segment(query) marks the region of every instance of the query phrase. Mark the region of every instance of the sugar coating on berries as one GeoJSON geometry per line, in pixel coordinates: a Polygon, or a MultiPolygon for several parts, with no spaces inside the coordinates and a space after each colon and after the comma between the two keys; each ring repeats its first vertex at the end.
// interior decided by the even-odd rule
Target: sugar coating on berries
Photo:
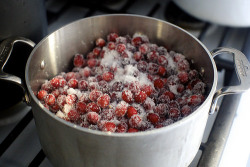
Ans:
{"type": "Polygon", "coordinates": [[[147,36],[140,33],[136,33],[132,36],[129,35],[121,36],[113,32],[98,38],[94,41],[89,41],[95,45],[86,53],[77,53],[72,56],[73,69],[70,71],[62,72],[43,83],[40,90],[38,90],[36,96],[47,109],[57,116],[67,121],[88,129],[116,133],[130,133],[150,130],[167,126],[189,115],[193,112],[202,104],[206,97],[207,86],[203,80],[202,75],[197,69],[192,69],[192,65],[185,55],[169,50],[165,47],[150,42],[147,36]]]}

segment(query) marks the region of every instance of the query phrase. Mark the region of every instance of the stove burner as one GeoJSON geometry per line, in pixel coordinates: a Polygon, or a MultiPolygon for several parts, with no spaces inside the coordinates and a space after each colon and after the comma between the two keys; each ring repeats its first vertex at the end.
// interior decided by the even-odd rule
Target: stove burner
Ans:
{"type": "Polygon", "coordinates": [[[168,2],[170,3],[166,6],[165,13],[165,17],[168,21],[181,27],[187,29],[194,30],[201,29],[205,26],[206,22],[203,21],[195,18],[184,11],[173,2],[168,2]]]}

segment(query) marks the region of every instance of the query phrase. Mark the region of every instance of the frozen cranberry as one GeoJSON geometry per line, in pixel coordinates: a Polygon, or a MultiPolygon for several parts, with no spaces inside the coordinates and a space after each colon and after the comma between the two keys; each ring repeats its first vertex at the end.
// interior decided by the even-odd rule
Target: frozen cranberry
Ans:
{"type": "Polygon", "coordinates": [[[75,72],[69,72],[65,74],[65,78],[67,82],[68,81],[71,79],[76,79],[76,75],[75,72]]]}
{"type": "Polygon", "coordinates": [[[99,88],[103,93],[109,93],[110,92],[110,88],[108,83],[106,81],[102,80],[98,82],[99,88]]]}
{"type": "Polygon", "coordinates": [[[178,76],[179,80],[183,83],[187,83],[189,78],[188,75],[189,74],[185,71],[180,71],[182,72],[179,72],[177,76],[178,76]]]}
{"type": "Polygon", "coordinates": [[[180,107],[184,107],[183,106],[188,104],[188,100],[187,97],[180,97],[177,99],[176,100],[180,106],[180,107]]]}
{"type": "Polygon", "coordinates": [[[164,87],[164,83],[161,79],[158,79],[154,80],[154,86],[156,89],[160,89],[164,87]]]}
{"type": "Polygon", "coordinates": [[[134,133],[140,131],[138,129],[134,128],[129,128],[127,132],[130,133],[134,133]]]}
{"type": "Polygon", "coordinates": [[[162,66],[159,66],[158,73],[160,76],[165,76],[166,72],[166,68],[162,66]]]}
{"type": "Polygon", "coordinates": [[[86,103],[89,103],[90,101],[88,93],[82,93],[82,94],[79,98],[78,100],[86,103]]]}
{"type": "Polygon", "coordinates": [[[107,108],[108,109],[103,109],[101,113],[101,118],[104,120],[110,120],[114,119],[115,115],[115,113],[113,109],[107,108]]]}
{"type": "Polygon", "coordinates": [[[192,89],[192,93],[195,94],[204,94],[205,92],[205,90],[206,84],[202,82],[199,82],[195,84],[192,89]]]}
{"type": "Polygon", "coordinates": [[[105,122],[103,126],[102,127],[102,131],[107,132],[115,132],[116,130],[116,125],[112,122],[105,122]]]}
{"type": "Polygon", "coordinates": [[[115,111],[116,116],[118,117],[122,117],[126,114],[128,105],[126,102],[122,101],[121,102],[117,104],[115,111]]]}
{"type": "Polygon", "coordinates": [[[158,103],[169,103],[170,101],[170,100],[169,96],[163,94],[159,96],[158,99],[158,103]]]}
{"type": "Polygon", "coordinates": [[[190,107],[187,105],[186,105],[182,107],[181,110],[181,115],[185,117],[185,116],[189,115],[192,111],[191,107],[190,107]]]}
{"type": "Polygon", "coordinates": [[[83,91],[86,91],[88,88],[88,83],[84,80],[80,80],[78,83],[78,88],[83,91]]]}
{"type": "Polygon", "coordinates": [[[133,54],[133,58],[137,61],[140,61],[143,57],[141,53],[142,52],[136,52],[133,54]]]}
{"type": "Polygon", "coordinates": [[[141,44],[139,47],[139,52],[140,50],[141,54],[145,54],[144,55],[148,53],[150,50],[148,49],[150,49],[148,45],[149,44],[141,44]]]}
{"type": "Polygon", "coordinates": [[[118,34],[116,33],[110,33],[109,35],[108,33],[107,40],[109,41],[116,42],[116,38],[118,38],[118,34]]]}
{"type": "Polygon", "coordinates": [[[158,114],[154,113],[149,113],[147,116],[147,120],[151,122],[151,123],[155,125],[156,124],[159,122],[160,118],[158,114]]]}
{"type": "Polygon", "coordinates": [[[106,45],[106,41],[102,38],[98,38],[98,40],[97,38],[95,42],[96,46],[101,47],[105,46],[106,45]]]}
{"type": "Polygon", "coordinates": [[[130,90],[124,90],[122,93],[122,98],[125,102],[130,103],[134,102],[133,101],[133,97],[134,99],[133,94],[130,90]]]}
{"type": "Polygon", "coordinates": [[[143,104],[144,109],[147,110],[151,110],[155,107],[155,103],[154,103],[153,99],[149,98],[147,98],[143,104]]]}
{"type": "Polygon", "coordinates": [[[71,121],[78,121],[80,119],[80,115],[79,114],[76,110],[72,109],[68,112],[68,114],[67,115],[71,121]]]}
{"type": "Polygon", "coordinates": [[[149,61],[149,62],[156,63],[157,63],[159,54],[157,53],[159,52],[152,51],[154,52],[149,52],[147,55],[147,57],[149,61]]]}
{"type": "Polygon", "coordinates": [[[100,58],[104,58],[105,52],[105,50],[101,50],[100,54],[100,58]]]}
{"type": "Polygon", "coordinates": [[[153,109],[155,113],[156,113],[160,116],[165,116],[166,115],[168,111],[168,107],[167,104],[161,103],[159,104],[158,105],[153,108],[155,109],[153,109]]]}
{"type": "Polygon", "coordinates": [[[55,104],[55,100],[56,100],[54,95],[52,94],[47,94],[44,99],[45,103],[50,106],[54,105],[55,104]]]}
{"type": "Polygon", "coordinates": [[[78,86],[78,81],[75,79],[70,79],[68,82],[68,86],[72,88],[77,88],[78,86]]]}
{"type": "Polygon", "coordinates": [[[122,91],[123,89],[123,83],[119,81],[117,81],[113,83],[112,88],[113,91],[122,91]]]}
{"type": "Polygon", "coordinates": [[[112,79],[113,81],[114,75],[112,72],[105,72],[105,74],[104,72],[102,76],[103,80],[104,80],[108,82],[110,82],[112,79]]]}
{"type": "Polygon", "coordinates": [[[121,133],[127,132],[128,128],[128,126],[125,122],[121,122],[123,123],[118,124],[116,128],[116,132],[121,133]]]}
{"type": "Polygon", "coordinates": [[[59,89],[56,89],[52,91],[51,94],[53,94],[55,97],[56,99],[60,94],[60,93],[59,89]]]}
{"type": "Polygon", "coordinates": [[[100,119],[100,116],[95,112],[88,112],[86,116],[87,116],[87,121],[91,124],[97,124],[100,119]]]}
{"type": "Polygon", "coordinates": [[[89,99],[94,102],[96,102],[98,98],[102,95],[102,92],[98,90],[94,89],[96,90],[92,90],[89,95],[89,99]]]}
{"type": "Polygon", "coordinates": [[[152,94],[153,90],[152,86],[151,85],[147,85],[145,84],[141,86],[141,90],[145,92],[147,95],[148,96],[150,96],[152,94]]]}
{"type": "Polygon", "coordinates": [[[60,84],[59,80],[60,79],[56,77],[50,80],[50,84],[55,88],[58,88],[60,84]]]}
{"type": "Polygon", "coordinates": [[[133,106],[129,106],[127,110],[127,117],[130,118],[134,115],[139,113],[137,111],[133,106]]]}
{"type": "Polygon", "coordinates": [[[105,108],[109,105],[110,101],[110,96],[107,94],[103,94],[105,95],[102,95],[97,99],[97,103],[101,108],[105,108]]]}
{"type": "Polygon", "coordinates": [[[140,83],[137,81],[133,81],[129,83],[128,87],[129,91],[130,89],[132,93],[135,93],[139,91],[140,89],[140,83]]]}
{"type": "Polygon", "coordinates": [[[98,57],[96,56],[95,56],[93,52],[89,52],[87,55],[87,59],[94,59],[98,57]]]}
{"type": "Polygon", "coordinates": [[[181,93],[185,90],[185,86],[182,84],[178,84],[177,88],[177,92],[180,93],[181,93]]]}
{"type": "Polygon", "coordinates": [[[167,49],[165,47],[161,46],[160,45],[157,49],[157,52],[162,55],[165,55],[167,53],[167,49]]]}
{"type": "Polygon", "coordinates": [[[64,78],[60,78],[59,81],[59,87],[64,87],[67,83],[67,82],[64,78]]]}
{"type": "Polygon", "coordinates": [[[143,43],[142,38],[139,36],[135,37],[132,39],[132,45],[138,47],[143,43]]]}
{"type": "Polygon", "coordinates": [[[172,75],[168,77],[167,80],[167,84],[170,85],[177,85],[179,83],[179,79],[176,75],[172,75]]]}
{"type": "Polygon", "coordinates": [[[189,71],[190,70],[190,66],[188,61],[185,59],[180,61],[177,63],[177,65],[179,70],[182,71],[182,70],[185,71],[189,71]]]}
{"type": "Polygon", "coordinates": [[[101,49],[100,47],[95,47],[93,50],[93,55],[94,53],[95,57],[98,57],[100,55],[101,49]]]}
{"type": "Polygon", "coordinates": [[[139,115],[135,114],[137,115],[133,115],[129,120],[129,126],[133,128],[140,128],[140,127],[142,123],[142,119],[139,115]]]}
{"type": "Polygon", "coordinates": [[[147,95],[144,91],[139,91],[135,94],[134,98],[135,102],[140,103],[140,104],[144,103],[145,99],[146,101],[147,95]]]}
{"type": "Polygon", "coordinates": [[[159,66],[157,64],[153,63],[149,63],[148,66],[148,70],[149,74],[152,74],[153,75],[158,73],[159,66]]]}
{"type": "Polygon", "coordinates": [[[118,44],[116,47],[116,51],[120,53],[124,52],[126,48],[126,45],[124,44],[118,44]]]}
{"type": "Polygon", "coordinates": [[[96,59],[90,59],[87,61],[88,67],[92,68],[98,65],[96,64],[98,63],[96,59]]]}
{"type": "Polygon", "coordinates": [[[59,95],[56,102],[57,102],[57,103],[62,110],[63,107],[66,103],[66,95],[59,95]]]}
{"type": "Polygon", "coordinates": [[[85,61],[82,54],[75,54],[74,58],[73,63],[75,67],[82,67],[84,65],[85,61]]]}
{"type": "Polygon", "coordinates": [[[75,104],[77,100],[77,96],[74,94],[70,94],[66,96],[66,103],[70,105],[71,105],[75,104]]]}
{"type": "Polygon", "coordinates": [[[164,91],[164,95],[168,96],[170,99],[170,100],[174,100],[175,98],[175,94],[170,91],[166,91],[165,93],[164,91]]]}
{"type": "Polygon", "coordinates": [[[188,101],[188,105],[191,106],[195,107],[202,103],[204,101],[204,97],[201,95],[193,95],[189,97],[188,101]]]}
{"type": "Polygon", "coordinates": [[[107,46],[109,50],[115,50],[116,46],[114,42],[108,42],[108,45],[107,46]]]}
{"type": "Polygon", "coordinates": [[[167,66],[168,65],[168,61],[166,57],[167,56],[161,55],[159,56],[158,57],[158,64],[163,66],[167,66]]]}
{"type": "Polygon", "coordinates": [[[43,100],[46,95],[48,94],[46,90],[40,90],[37,95],[37,96],[39,100],[43,100]]]}
{"type": "Polygon", "coordinates": [[[180,111],[178,110],[180,109],[175,108],[171,108],[168,113],[169,118],[174,119],[178,119],[181,115],[180,111]]]}
{"type": "Polygon", "coordinates": [[[56,102],[54,105],[50,106],[49,110],[50,108],[50,112],[51,111],[55,113],[59,110],[60,110],[60,108],[58,104],[56,102]]]}
{"type": "Polygon", "coordinates": [[[179,110],[180,107],[178,102],[174,100],[170,101],[168,104],[169,108],[178,108],[179,110]]]}
{"type": "Polygon", "coordinates": [[[88,111],[86,110],[87,106],[86,103],[82,102],[83,101],[78,101],[76,104],[76,108],[77,112],[81,113],[82,114],[86,113],[88,111]]]}
{"type": "Polygon", "coordinates": [[[96,103],[92,102],[88,104],[87,105],[87,112],[94,112],[99,113],[100,112],[100,108],[96,103]]]}
{"type": "Polygon", "coordinates": [[[144,61],[139,61],[137,65],[137,69],[142,72],[145,72],[147,69],[148,63],[144,61]]]}

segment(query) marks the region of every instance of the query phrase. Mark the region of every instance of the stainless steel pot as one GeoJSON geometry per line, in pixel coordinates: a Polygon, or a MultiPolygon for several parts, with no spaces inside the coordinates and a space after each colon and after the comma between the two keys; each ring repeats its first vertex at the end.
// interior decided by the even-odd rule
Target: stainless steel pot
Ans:
{"type": "MultiPolygon", "coordinates": [[[[217,99],[222,95],[233,93],[239,93],[249,89],[250,85],[249,77],[250,73],[249,69],[250,65],[246,58],[241,52],[234,49],[224,48],[219,48],[210,53],[204,45],[189,33],[182,29],[172,24],[156,19],[147,17],[131,15],[106,15],[87,18],[72,23],[56,31],[42,40],[33,50],[29,57],[26,67],[25,74],[25,82],[27,86],[26,99],[33,109],[33,113],[41,144],[44,151],[48,158],[54,166],[85,166],[90,167],[94,166],[101,167],[161,167],[165,166],[170,167],[179,167],[188,166],[191,162],[196,154],[200,145],[209,112],[212,113],[215,109],[217,99]],[[204,73],[205,81],[208,85],[207,92],[207,97],[203,104],[194,112],[187,117],[177,122],[166,127],[150,131],[135,133],[107,133],[83,128],[65,121],[54,115],[41,104],[34,94],[40,87],[42,83],[60,72],[69,70],[73,55],[78,52],[87,53],[94,45],[92,41],[99,37],[104,37],[111,32],[116,32],[121,35],[132,34],[139,32],[146,34],[152,42],[184,54],[193,62],[197,69],[204,73]],[[226,52],[234,55],[236,71],[239,77],[241,85],[223,88],[216,92],[217,78],[217,71],[213,56],[221,53],[226,52]]],[[[21,80],[13,76],[3,73],[3,67],[10,54],[11,46],[16,40],[12,39],[5,42],[5,47],[1,46],[2,52],[0,64],[2,67],[0,78],[14,82],[20,85],[26,90],[21,80]]],[[[29,44],[33,46],[31,41],[23,39],[17,39],[29,44]]]]}

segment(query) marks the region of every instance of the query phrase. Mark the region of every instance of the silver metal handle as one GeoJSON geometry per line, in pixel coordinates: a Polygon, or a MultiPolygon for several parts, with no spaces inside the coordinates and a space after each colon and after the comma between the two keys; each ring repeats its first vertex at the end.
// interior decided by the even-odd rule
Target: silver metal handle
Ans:
{"type": "Polygon", "coordinates": [[[11,55],[13,48],[14,44],[17,42],[22,42],[27,44],[34,48],[35,44],[33,41],[22,37],[13,37],[5,40],[0,44],[0,80],[2,80],[16,84],[22,88],[24,93],[24,100],[28,105],[30,101],[30,100],[27,89],[26,88],[25,82],[23,82],[21,78],[14,75],[10,74],[4,72],[4,68],[8,60],[11,55]]]}
{"type": "Polygon", "coordinates": [[[220,47],[222,48],[213,49],[215,50],[211,51],[212,56],[214,57],[222,53],[229,53],[233,55],[233,57],[235,68],[236,73],[240,84],[235,86],[231,86],[223,87],[216,92],[213,97],[212,104],[210,109],[209,114],[213,114],[217,109],[217,104],[218,98],[224,95],[230,94],[241,93],[248,90],[250,87],[250,64],[248,60],[244,54],[238,50],[236,49],[230,48],[226,48],[220,47]]]}

